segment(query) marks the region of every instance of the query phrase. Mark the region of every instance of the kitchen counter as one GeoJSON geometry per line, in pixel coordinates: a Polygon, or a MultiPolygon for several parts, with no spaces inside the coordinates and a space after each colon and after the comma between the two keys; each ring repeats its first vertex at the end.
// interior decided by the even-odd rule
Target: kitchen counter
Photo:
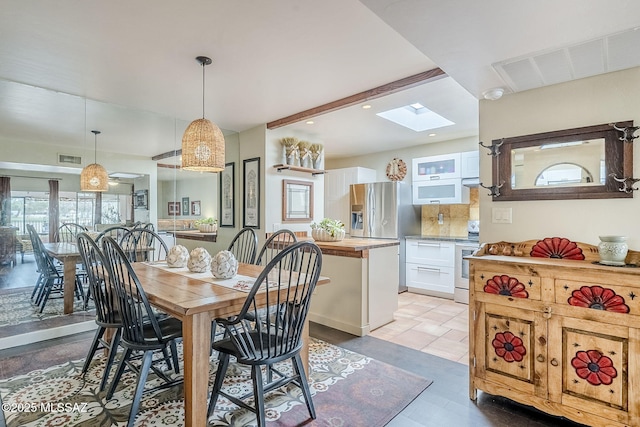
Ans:
{"type": "Polygon", "coordinates": [[[367,335],[371,331],[394,320],[393,315],[398,306],[399,250],[400,241],[393,239],[346,238],[338,242],[315,242],[323,252],[322,275],[332,278],[329,285],[316,288],[309,313],[309,320],[359,336],[367,335]]]}
{"type": "Polygon", "coordinates": [[[438,236],[437,236],[423,235],[414,235],[404,237],[408,240],[430,240],[445,241],[449,241],[459,243],[479,243],[479,239],[470,239],[467,237],[438,236]]]}
{"type": "Polygon", "coordinates": [[[316,245],[322,250],[323,255],[332,255],[348,257],[363,258],[369,258],[369,250],[394,246],[399,246],[400,242],[394,239],[380,239],[358,238],[346,238],[341,241],[331,242],[315,241],[316,245]]]}

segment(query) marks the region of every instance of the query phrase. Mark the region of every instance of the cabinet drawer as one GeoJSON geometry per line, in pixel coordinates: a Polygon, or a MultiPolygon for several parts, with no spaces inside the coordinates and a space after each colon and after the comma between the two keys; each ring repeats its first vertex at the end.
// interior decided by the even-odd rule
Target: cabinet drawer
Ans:
{"type": "Polygon", "coordinates": [[[423,265],[406,263],[406,274],[407,286],[421,289],[434,291],[442,293],[453,294],[454,290],[454,271],[453,267],[448,267],[428,265],[423,265]]]}
{"type": "Polygon", "coordinates": [[[533,300],[541,300],[541,282],[540,277],[529,274],[522,273],[511,269],[503,270],[476,270],[474,274],[474,289],[478,292],[514,297],[515,298],[525,298],[533,300]]]}
{"type": "Polygon", "coordinates": [[[640,295],[640,291],[637,288],[601,282],[595,283],[562,279],[555,279],[555,302],[559,304],[563,304],[590,309],[603,310],[609,312],[636,315],[640,315],[640,298],[636,297],[640,295]]]}
{"type": "Polygon", "coordinates": [[[421,264],[426,264],[430,266],[441,266],[454,267],[455,243],[451,242],[416,240],[406,240],[406,260],[408,263],[421,264]]]}

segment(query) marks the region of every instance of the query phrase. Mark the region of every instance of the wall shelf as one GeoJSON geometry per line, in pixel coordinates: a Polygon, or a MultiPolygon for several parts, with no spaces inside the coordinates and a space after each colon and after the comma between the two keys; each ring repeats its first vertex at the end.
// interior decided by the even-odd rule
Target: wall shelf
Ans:
{"type": "Polygon", "coordinates": [[[325,174],[326,172],[325,170],[315,169],[296,166],[283,164],[278,164],[273,166],[279,173],[283,170],[288,170],[309,173],[314,176],[317,175],[325,174]]]}

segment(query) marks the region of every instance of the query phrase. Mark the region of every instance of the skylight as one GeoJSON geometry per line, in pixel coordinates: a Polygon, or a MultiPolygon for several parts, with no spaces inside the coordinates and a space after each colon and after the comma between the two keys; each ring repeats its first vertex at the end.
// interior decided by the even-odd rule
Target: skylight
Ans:
{"type": "Polygon", "coordinates": [[[419,103],[414,103],[409,105],[378,113],[377,115],[388,120],[417,132],[438,128],[455,124],[455,123],[439,115],[428,109],[419,103]]]}

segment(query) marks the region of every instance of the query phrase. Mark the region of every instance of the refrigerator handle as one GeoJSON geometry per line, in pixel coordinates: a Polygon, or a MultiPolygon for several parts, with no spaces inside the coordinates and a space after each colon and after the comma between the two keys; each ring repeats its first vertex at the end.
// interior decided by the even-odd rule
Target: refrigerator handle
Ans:
{"type": "Polygon", "coordinates": [[[370,220],[368,222],[368,235],[369,237],[373,236],[374,229],[374,225],[376,220],[376,212],[375,205],[374,190],[372,185],[367,185],[367,194],[368,212],[370,216],[370,220]]]}

